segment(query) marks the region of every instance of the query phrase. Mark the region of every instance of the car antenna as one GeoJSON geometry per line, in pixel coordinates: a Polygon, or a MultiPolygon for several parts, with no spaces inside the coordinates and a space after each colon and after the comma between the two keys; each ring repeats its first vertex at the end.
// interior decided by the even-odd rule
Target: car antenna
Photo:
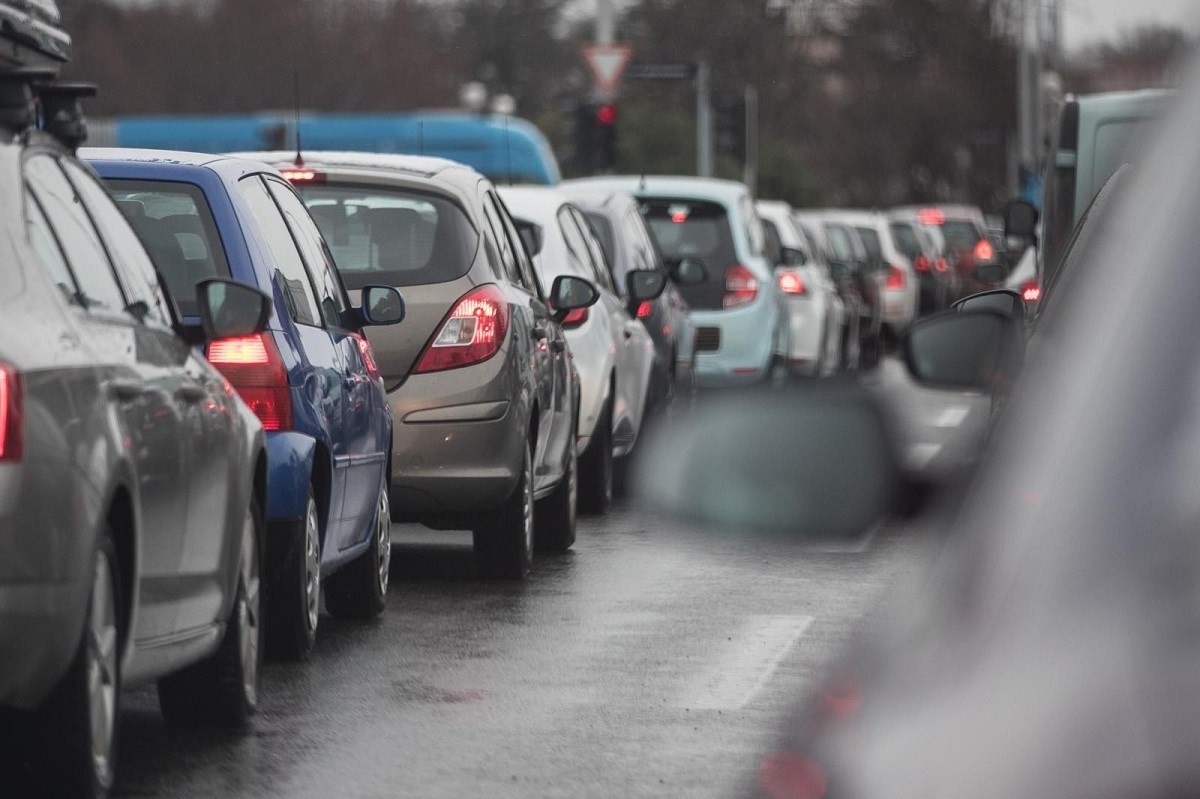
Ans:
{"type": "Polygon", "coordinates": [[[645,191],[647,187],[646,174],[642,173],[640,177],[639,184],[639,191],[645,191]]]}
{"type": "Polygon", "coordinates": [[[295,69],[294,74],[295,112],[294,121],[294,126],[296,145],[296,153],[293,165],[298,168],[304,166],[304,162],[302,154],[302,143],[300,125],[300,82],[299,71],[295,69]]]}

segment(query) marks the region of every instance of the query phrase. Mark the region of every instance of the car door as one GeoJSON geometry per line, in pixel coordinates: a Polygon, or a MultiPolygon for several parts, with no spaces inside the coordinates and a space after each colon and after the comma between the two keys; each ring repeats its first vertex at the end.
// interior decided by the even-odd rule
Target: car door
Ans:
{"type": "Polygon", "coordinates": [[[322,559],[326,560],[341,539],[346,476],[350,460],[350,450],[343,417],[346,388],[343,383],[346,371],[345,350],[339,346],[325,319],[327,309],[322,308],[313,279],[302,257],[296,240],[261,173],[241,178],[238,187],[268,248],[275,287],[284,300],[288,315],[294,323],[294,339],[288,343],[300,351],[300,377],[298,383],[293,377],[293,391],[301,397],[295,408],[297,430],[313,437],[329,449],[331,464],[328,504],[323,522],[322,559]]]}
{"type": "Polygon", "coordinates": [[[63,170],[59,156],[34,150],[23,165],[27,191],[27,218],[47,229],[78,287],[79,316],[104,392],[94,401],[110,405],[121,431],[134,474],[137,506],[139,563],[135,579],[137,606],[134,640],[144,645],[166,640],[177,630],[178,607],[187,589],[178,578],[186,531],[185,512],[192,473],[192,415],[195,409],[185,390],[188,349],[174,336],[166,308],[155,302],[140,306],[122,285],[90,211],[63,170]]]}
{"type": "Polygon", "coordinates": [[[343,284],[324,239],[304,204],[291,186],[275,176],[265,175],[264,180],[282,212],[300,252],[315,291],[321,315],[335,352],[335,361],[342,386],[339,417],[342,423],[334,438],[335,468],[345,472],[341,531],[337,540],[338,550],[345,550],[367,540],[377,507],[390,445],[385,401],[375,377],[366,366],[360,332],[346,329],[343,320],[349,304],[343,284]]]}

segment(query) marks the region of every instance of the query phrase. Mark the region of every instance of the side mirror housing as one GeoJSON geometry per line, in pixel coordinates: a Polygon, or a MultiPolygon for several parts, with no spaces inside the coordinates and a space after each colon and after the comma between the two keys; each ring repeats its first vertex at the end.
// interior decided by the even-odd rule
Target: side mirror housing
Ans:
{"type": "Polygon", "coordinates": [[[694,258],[683,258],[668,268],[672,280],[679,286],[694,286],[701,285],[708,280],[708,271],[704,262],[694,258]]]}
{"type": "Polygon", "coordinates": [[[921,320],[910,327],[903,341],[903,352],[907,369],[917,383],[930,388],[998,394],[1014,381],[1024,361],[1024,336],[1020,322],[1012,316],[990,308],[944,313],[921,320]]]}
{"type": "Polygon", "coordinates": [[[208,341],[253,335],[266,329],[272,307],[272,301],[270,297],[255,287],[223,278],[215,278],[200,282],[197,286],[197,299],[204,336],[208,341]]]}
{"type": "Polygon", "coordinates": [[[801,249],[789,247],[783,247],[782,254],[782,265],[792,267],[803,266],[807,264],[809,260],[807,254],[801,249]]]}
{"type": "Polygon", "coordinates": [[[394,286],[370,285],[362,289],[362,305],[360,311],[363,324],[374,326],[384,326],[398,324],[404,319],[406,312],[405,304],[402,296],[394,286]]]}
{"type": "Polygon", "coordinates": [[[530,256],[532,257],[540,254],[544,244],[544,233],[541,226],[535,223],[514,218],[513,222],[530,256]]]}
{"type": "Polygon", "coordinates": [[[1040,216],[1038,209],[1028,202],[1020,199],[1015,199],[1008,202],[1004,211],[1004,235],[1006,239],[1013,238],[1018,239],[1030,244],[1035,243],[1037,226],[1040,216]]]}
{"type": "Polygon", "coordinates": [[[627,295],[631,304],[635,304],[656,299],[665,291],[667,283],[666,275],[656,270],[632,270],[627,273],[626,278],[627,295]]]}
{"type": "Polygon", "coordinates": [[[595,304],[600,298],[600,293],[591,283],[582,278],[569,275],[556,277],[551,287],[550,300],[557,321],[561,323],[569,312],[589,307],[595,304]]]}
{"type": "Polygon", "coordinates": [[[999,289],[971,295],[956,302],[951,306],[953,310],[960,312],[979,310],[993,310],[1003,314],[1023,323],[1026,316],[1026,307],[1025,302],[1021,294],[1011,289],[999,289]]]}

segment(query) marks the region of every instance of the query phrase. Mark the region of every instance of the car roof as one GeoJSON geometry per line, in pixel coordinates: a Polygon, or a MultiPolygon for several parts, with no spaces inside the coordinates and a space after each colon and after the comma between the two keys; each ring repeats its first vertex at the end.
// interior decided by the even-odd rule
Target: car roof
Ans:
{"type": "Polygon", "coordinates": [[[448,159],[425,156],[398,154],[334,151],[310,151],[302,153],[300,165],[296,163],[296,151],[262,151],[258,152],[243,152],[231,154],[237,157],[260,161],[277,166],[284,165],[295,168],[346,167],[399,171],[426,177],[432,177],[449,170],[464,170],[478,177],[479,173],[470,167],[448,159]]]}
{"type": "Polygon", "coordinates": [[[1125,113],[1131,111],[1137,111],[1139,116],[1148,116],[1155,112],[1160,104],[1174,95],[1174,90],[1164,89],[1144,89],[1140,90],[1111,92],[1067,97],[1069,102],[1077,102],[1082,108],[1086,107],[1091,112],[1105,114],[1111,112],[1125,113]]]}
{"type": "Polygon", "coordinates": [[[566,193],[555,187],[531,186],[505,186],[498,189],[502,197],[514,215],[535,222],[548,222],[564,204],[571,204],[572,200],[566,193]]]}
{"type": "Polygon", "coordinates": [[[275,172],[276,170],[262,162],[238,157],[176,151],[124,148],[81,148],[78,152],[79,159],[100,163],[137,165],[152,172],[159,168],[166,172],[175,172],[182,168],[203,169],[211,171],[225,178],[235,179],[244,175],[259,172],[275,172]]]}
{"type": "Polygon", "coordinates": [[[714,201],[732,207],[740,198],[749,195],[749,189],[745,184],[729,180],[681,176],[608,176],[564,181],[564,187],[569,189],[584,188],[605,191],[621,191],[639,197],[683,198],[714,201]]]}
{"type": "Polygon", "coordinates": [[[585,182],[568,181],[560,184],[557,188],[582,209],[601,211],[616,214],[629,207],[637,207],[638,203],[636,198],[629,192],[617,190],[607,190],[592,186],[585,182]]]}

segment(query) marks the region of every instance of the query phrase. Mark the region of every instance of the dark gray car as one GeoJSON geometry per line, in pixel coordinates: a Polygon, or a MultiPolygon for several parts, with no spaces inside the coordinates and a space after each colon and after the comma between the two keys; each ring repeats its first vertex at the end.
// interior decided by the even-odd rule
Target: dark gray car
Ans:
{"type": "Polygon", "coordinates": [[[394,155],[309,152],[297,167],[294,154],[262,153],[248,155],[281,168],[297,188],[331,248],[340,273],[351,295],[368,283],[387,283],[403,290],[407,311],[404,329],[369,331],[393,410],[394,432],[391,461],[393,515],[446,529],[473,529],[477,565],[484,574],[520,579],[528,572],[534,548],[562,552],[574,545],[577,489],[575,432],[580,390],[559,319],[570,308],[591,306],[599,296],[594,287],[576,278],[540,287],[523,242],[491,182],[467,166],[439,159],[394,155]],[[552,310],[550,295],[560,297],[552,310]]]}
{"type": "MultiPolygon", "coordinates": [[[[5,789],[20,795],[101,796],[113,785],[117,715],[123,686],[157,679],[162,711],[170,721],[244,722],[256,709],[259,656],[259,571],[266,464],[261,424],[195,348],[206,336],[183,329],[147,253],[102,185],[57,138],[23,127],[37,116],[21,112],[22,92],[6,91],[2,119],[10,125],[0,149],[0,458],[0,757],[5,789]]],[[[244,335],[263,327],[268,299],[252,288],[220,280],[201,285],[202,316],[209,336],[244,335]]],[[[0,75],[8,90],[28,78],[0,75]]],[[[52,90],[37,88],[44,104],[52,90]]]]}

